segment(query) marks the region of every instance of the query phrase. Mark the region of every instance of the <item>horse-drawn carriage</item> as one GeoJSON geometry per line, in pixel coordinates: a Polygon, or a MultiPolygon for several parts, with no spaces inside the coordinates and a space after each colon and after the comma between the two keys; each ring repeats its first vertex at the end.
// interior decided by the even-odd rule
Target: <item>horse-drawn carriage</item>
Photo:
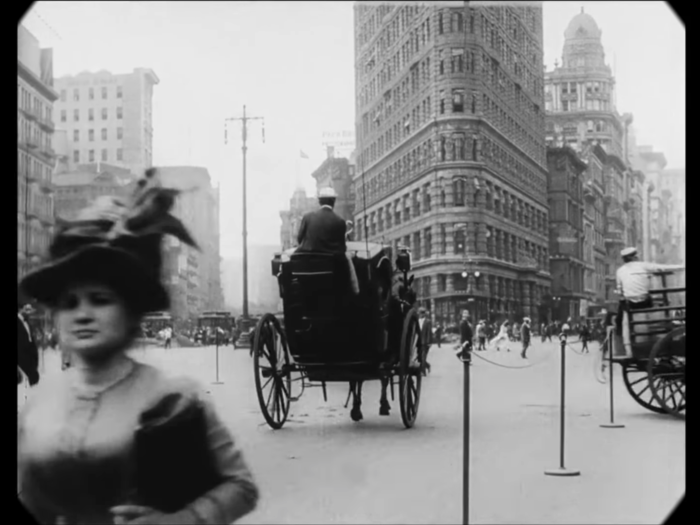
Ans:
{"type": "Polygon", "coordinates": [[[650,291],[654,304],[651,308],[625,311],[623,318],[622,334],[618,334],[614,326],[607,326],[607,336],[595,365],[597,378],[604,383],[610,380],[609,355],[612,350],[612,361],[621,364],[624,386],[636,402],[652,412],[669,414],[685,418],[685,287],[684,283],[667,284],[668,278],[674,274],[669,271],[654,272],[653,277],[660,282],[661,286],[650,291]]]}
{"type": "Polygon", "coordinates": [[[346,407],[352,396],[351,418],[356,422],[362,419],[361,403],[363,381],[381,380],[380,415],[389,415],[388,387],[394,400],[394,385],[398,384],[401,418],[407,429],[415,423],[420,397],[423,364],[418,317],[414,307],[416,296],[411,287],[413,277],[407,276],[410,269],[410,251],[401,248],[396,258],[397,280],[391,262],[391,248],[367,242],[347,242],[359,286],[359,293],[351,287],[350,259],[345,254],[297,253],[292,249],[276,256],[272,263],[272,273],[278,280],[283,306],[284,330],[274,314],[265,314],[257,324],[251,351],[254,357],[256,389],[263,416],[272,429],[281,429],[287,418],[291,401],[296,401],[307,387],[320,386],[327,402],[326,382],[346,382],[350,385],[346,407]],[[300,394],[292,398],[292,383],[302,385],[300,394]]]}

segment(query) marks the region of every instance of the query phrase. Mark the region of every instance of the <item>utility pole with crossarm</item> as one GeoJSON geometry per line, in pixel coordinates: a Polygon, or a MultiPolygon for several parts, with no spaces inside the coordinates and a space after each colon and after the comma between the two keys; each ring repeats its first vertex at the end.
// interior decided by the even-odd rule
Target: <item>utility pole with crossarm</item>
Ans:
{"type": "Polygon", "coordinates": [[[261,120],[263,125],[262,130],[262,137],[263,143],[265,142],[264,125],[264,117],[251,117],[246,114],[246,106],[243,105],[243,117],[234,117],[225,119],[225,144],[228,144],[228,137],[226,123],[230,121],[242,121],[242,127],[243,190],[243,300],[243,311],[240,328],[241,332],[240,336],[235,346],[241,348],[249,348],[251,344],[249,334],[250,323],[248,307],[248,285],[247,228],[247,144],[248,122],[254,120],[261,120]]]}

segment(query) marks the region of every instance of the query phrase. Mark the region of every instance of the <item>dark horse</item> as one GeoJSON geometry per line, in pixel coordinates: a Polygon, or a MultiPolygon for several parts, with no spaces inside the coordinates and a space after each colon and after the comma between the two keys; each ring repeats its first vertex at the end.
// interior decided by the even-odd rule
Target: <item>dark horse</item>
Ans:
{"type": "MultiPolygon", "coordinates": [[[[399,358],[404,319],[409,310],[413,307],[417,299],[417,295],[411,287],[414,277],[407,277],[401,272],[397,272],[393,276],[387,275],[391,282],[391,294],[385,294],[381,284],[379,293],[380,301],[384,302],[387,313],[384,329],[384,334],[387,345],[386,351],[387,363],[391,370],[398,362],[399,358]],[[384,295],[389,295],[385,300],[384,295]]],[[[360,421],[363,417],[361,409],[363,381],[351,381],[348,397],[348,403],[351,395],[353,399],[353,407],[351,411],[351,418],[355,421],[360,421]]],[[[380,416],[386,416],[390,415],[391,406],[388,400],[387,391],[392,375],[381,377],[380,416]]],[[[388,278],[381,281],[388,282],[388,278]]]]}

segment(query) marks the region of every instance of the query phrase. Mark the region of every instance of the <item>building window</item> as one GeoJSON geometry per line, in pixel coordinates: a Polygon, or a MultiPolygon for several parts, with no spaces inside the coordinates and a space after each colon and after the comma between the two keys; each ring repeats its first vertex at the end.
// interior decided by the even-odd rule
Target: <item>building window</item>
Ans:
{"type": "Polygon", "coordinates": [[[106,149],[102,149],[101,154],[101,159],[104,163],[105,162],[108,160],[108,150],[106,149]]]}
{"type": "Polygon", "coordinates": [[[443,50],[439,50],[438,52],[439,68],[439,74],[443,75],[445,71],[444,64],[444,56],[443,50]]]}
{"type": "Polygon", "coordinates": [[[454,149],[455,147],[454,158],[456,160],[465,160],[465,139],[463,135],[456,135],[454,142],[454,149]]]}
{"type": "Polygon", "coordinates": [[[455,113],[464,113],[464,89],[452,89],[452,111],[455,113]]]}
{"type": "Polygon", "coordinates": [[[74,150],[73,153],[73,160],[75,163],[79,163],[80,161],[80,155],[78,150],[74,150]]]}
{"type": "Polygon", "coordinates": [[[89,150],[89,162],[94,162],[95,160],[95,154],[94,150],[89,150]]]}
{"type": "Polygon", "coordinates": [[[443,13],[439,13],[438,16],[438,34],[443,34],[444,32],[444,26],[443,13]]]}
{"type": "Polygon", "coordinates": [[[431,228],[426,228],[424,231],[424,237],[425,241],[424,250],[424,254],[425,258],[430,258],[432,254],[432,239],[431,228]]]}
{"type": "Polygon", "coordinates": [[[103,141],[107,140],[107,130],[106,128],[102,128],[101,133],[101,138],[103,141]]]}
{"type": "Polygon", "coordinates": [[[94,110],[93,108],[89,108],[88,113],[88,120],[90,121],[94,121],[94,110]]]}
{"type": "Polygon", "coordinates": [[[465,253],[465,243],[466,239],[465,232],[464,228],[460,228],[455,231],[454,236],[454,254],[461,254],[465,253]]]}
{"type": "Polygon", "coordinates": [[[446,155],[446,141],[445,137],[441,137],[440,140],[440,161],[445,161],[446,155]]]}
{"type": "Polygon", "coordinates": [[[94,131],[95,130],[91,129],[89,131],[89,141],[92,142],[94,141],[94,131]]]}
{"type": "Polygon", "coordinates": [[[451,32],[463,32],[464,27],[463,26],[463,16],[461,12],[452,13],[451,22],[451,32]]]}
{"type": "Polygon", "coordinates": [[[123,128],[119,127],[121,128],[117,128],[117,139],[122,139],[123,137],[123,128]]]}
{"type": "Polygon", "coordinates": [[[117,117],[118,119],[122,119],[123,117],[123,108],[121,107],[117,107],[117,117]]]}
{"type": "Polygon", "coordinates": [[[74,130],[73,133],[73,141],[75,142],[79,142],[79,130],[74,130]]]}
{"type": "Polygon", "coordinates": [[[106,86],[101,88],[102,99],[105,100],[107,99],[107,88],[106,86]]]}
{"type": "Polygon", "coordinates": [[[67,120],[67,114],[66,110],[61,110],[60,118],[61,122],[66,122],[67,120]]]}
{"type": "Polygon", "coordinates": [[[440,96],[439,109],[439,113],[444,115],[445,111],[445,91],[441,90],[439,94],[440,96]]]}
{"type": "Polygon", "coordinates": [[[464,49],[458,48],[452,48],[451,65],[451,73],[463,72],[464,68],[464,49]]]}
{"type": "Polygon", "coordinates": [[[94,100],[94,88],[90,87],[92,88],[89,88],[89,100],[94,100]]]}
{"type": "Polygon", "coordinates": [[[123,151],[120,147],[120,149],[117,149],[117,161],[123,161],[123,151]]]}
{"type": "Polygon", "coordinates": [[[74,101],[79,101],[80,99],[79,95],[79,91],[77,88],[73,90],[73,95],[74,101]]]}
{"type": "Polygon", "coordinates": [[[466,206],[466,181],[462,178],[453,180],[454,200],[454,206],[466,206]]]}
{"type": "Polygon", "coordinates": [[[101,116],[102,120],[107,120],[108,118],[108,109],[106,108],[102,108],[101,111],[101,116]]]}
{"type": "Polygon", "coordinates": [[[60,93],[60,100],[63,102],[67,101],[66,100],[66,90],[61,90],[60,93]]]}
{"type": "Polygon", "coordinates": [[[122,98],[123,93],[122,90],[122,86],[117,86],[116,89],[116,97],[118,98],[122,98]]]}
{"type": "Polygon", "coordinates": [[[73,116],[74,114],[74,121],[77,122],[79,121],[79,109],[74,109],[73,116]]]}

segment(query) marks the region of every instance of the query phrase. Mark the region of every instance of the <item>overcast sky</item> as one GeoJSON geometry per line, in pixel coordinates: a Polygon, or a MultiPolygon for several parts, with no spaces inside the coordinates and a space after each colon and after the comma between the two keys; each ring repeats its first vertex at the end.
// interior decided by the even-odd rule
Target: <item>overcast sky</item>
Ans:
{"type": "MultiPolygon", "coordinates": [[[[326,157],[321,138],[323,131],[354,130],[354,58],[352,2],[36,2],[23,22],[44,47],[54,47],[54,76],[104,69],[121,74],[139,67],[153,68],[161,82],[154,90],[154,164],[159,165],[195,165],[207,167],[214,179],[222,184],[222,255],[228,256],[241,253],[241,123],[229,124],[228,145],[224,145],[224,118],[241,116],[244,103],[250,115],[265,117],[265,145],[260,122],[254,122],[249,133],[248,177],[249,199],[249,241],[258,244],[279,244],[279,210],[285,208],[298,181],[313,192],[311,173],[326,157]],[[300,149],[311,159],[300,160],[300,149]]],[[[561,60],[563,34],[569,22],[583,7],[600,26],[608,64],[616,66],[618,111],[634,113],[638,141],[665,153],[670,167],[685,167],[685,28],[664,2],[608,2],[544,2],[545,63],[551,68],[555,59],[561,60]]]]}

